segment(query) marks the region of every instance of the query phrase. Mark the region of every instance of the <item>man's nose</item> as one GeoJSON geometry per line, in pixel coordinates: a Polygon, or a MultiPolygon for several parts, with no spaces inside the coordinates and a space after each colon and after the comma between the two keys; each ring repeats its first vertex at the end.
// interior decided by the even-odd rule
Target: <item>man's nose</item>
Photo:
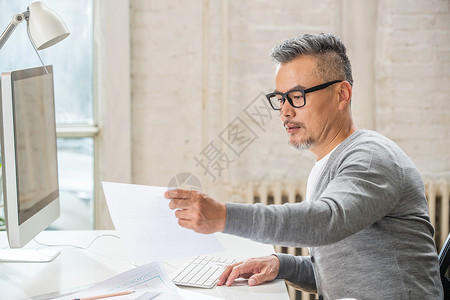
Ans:
{"type": "Polygon", "coordinates": [[[293,107],[292,107],[287,99],[283,99],[285,100],[281,108],[280,112],[280,116],[286,118],[292,117],[295,115],[295,111],[293,107]]]}

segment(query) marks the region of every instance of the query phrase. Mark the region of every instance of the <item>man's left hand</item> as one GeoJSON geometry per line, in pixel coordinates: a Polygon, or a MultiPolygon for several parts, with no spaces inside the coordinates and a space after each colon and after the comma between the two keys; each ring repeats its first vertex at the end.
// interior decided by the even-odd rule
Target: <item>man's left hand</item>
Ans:
{"type": "Polygon", "coordinates": [[[171,200],[169,206],[172,210],[176,210],[175,215],[178,219],[179,226],[194,230],[195,232],[207,234],[217,232],[221,232],[225,229],[226,215],[226,206],[225,204],[213,199],[207,195],[193,190],[174,189],[165,192],[164,197],[171,200]]]}

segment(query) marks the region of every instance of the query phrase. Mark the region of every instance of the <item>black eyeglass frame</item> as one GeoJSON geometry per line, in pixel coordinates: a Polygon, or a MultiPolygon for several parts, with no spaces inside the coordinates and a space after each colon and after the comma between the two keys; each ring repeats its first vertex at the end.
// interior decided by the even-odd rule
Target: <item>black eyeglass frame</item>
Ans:
{"type": "Polygon", "coordinates": [[[339,82],[343,82],[343,80],[336,80],[334,81],[333,81],[321,84],[304,90],[300,89],[296,89],[288,91],[289,92],[283,93],[275,92],[267,94],[266,97],[269,102],[269,103],[274,110],[281,110],[282,107],[287,99],[289,103],[292,107],[296,108],[300,108],[306,105],[306,99],[305,94],[316,91],[321,90],[331,85],[339,82]],[[293,92],[301,92],[303,97],[303,105],[297,106],[294,105],[292,99],[287,95],[293,92]],[[283,104],[279,107],[274,107],[270,98],[278,95],[281,96],[283,100],[283,104]]]}

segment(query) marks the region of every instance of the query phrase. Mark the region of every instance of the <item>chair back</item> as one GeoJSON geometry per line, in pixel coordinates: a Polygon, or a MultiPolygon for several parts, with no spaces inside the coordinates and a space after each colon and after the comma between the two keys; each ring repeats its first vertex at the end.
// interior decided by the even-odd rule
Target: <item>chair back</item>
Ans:
{"type": "Polygon", "coordinates": [[[449,234],[439,254],[439,256],[440,274],[444,290],[444,299],[446,300],[450,300],[450,280],[449,276],[450,254],[450,234],[449,234]]]}

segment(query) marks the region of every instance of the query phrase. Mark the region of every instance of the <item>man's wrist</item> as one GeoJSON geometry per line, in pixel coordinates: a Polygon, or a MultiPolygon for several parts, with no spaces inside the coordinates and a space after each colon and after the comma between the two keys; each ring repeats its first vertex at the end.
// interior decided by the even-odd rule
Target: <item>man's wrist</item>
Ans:
{"type": "Polygon", "coordinates": [[[220,203],[221,208],[221,212],[220,219],[219,228],[218,232],[223,232],[225,228],[226,224],[227,210],[226,204],[224,203],[220,203]]]}
{"type": "Polygon", "coordinates": [[[272,254],[277,257],[280,263],[278,273],[276,279],[284,279],[288,278],[290,274],[290,272],[289,274],[290,269],[285,267],[291,265],[295,262],[295,258],[291,255],[282,253],[278,253],[276,254],[272,254]]]}
{"type": "Polygon", "coordinates": [[[253,219],[253,206],[249,204],[239,203],[226,202],[226,218],[225,227],[223,232],[244,237],[251,237],[253,226],[252,227],[253,219]]]}

